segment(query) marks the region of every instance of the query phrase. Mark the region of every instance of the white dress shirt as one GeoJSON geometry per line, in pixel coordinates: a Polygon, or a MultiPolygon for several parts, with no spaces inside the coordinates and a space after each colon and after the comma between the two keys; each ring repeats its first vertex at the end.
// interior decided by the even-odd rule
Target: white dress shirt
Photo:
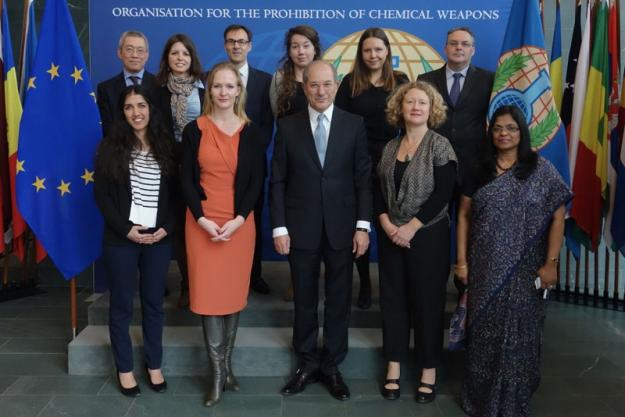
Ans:
{"type": "Polygon", "coordinates": [[[469,66],[467,66],[460,71],[454,71],[447,66],[446,67],[446,76],[447,90],[448,94],[451,93],[451,90],[454,80],[453,74],[458,73],[462,74],[462,76],[459,80],[460,87],[460,91],[462,91],[468,70],[469,66]]]}
{"type": "Polygon", "coordinates": [[[247,62],[238,70],[239,72],[240,78],[241,76],[243,86],[246,87],[249,76],[249,65],[247,62]]]}

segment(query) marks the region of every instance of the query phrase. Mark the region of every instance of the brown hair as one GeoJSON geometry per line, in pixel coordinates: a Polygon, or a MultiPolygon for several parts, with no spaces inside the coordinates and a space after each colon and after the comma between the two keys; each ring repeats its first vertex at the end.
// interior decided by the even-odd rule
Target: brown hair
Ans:
{"type": "Polygon", "coordinates": [[[158,72],[155,77],[160,84],[166,84],[168,76],[171,71],[169,64],[168,58],[170,51],[174,44],[178,42],[182,43],[189,53],[191,60],[189,71],[189,75],[195,80],[202,78],[202,68],[196,48],[191,38],[185,34],[178,33],[173,35],[167,40],[162,53],[158,72]]]}
{"type": "Polygon", "coordinates": [[[381,40],[384,44],[388,53],[383,65],[381,79],[383,83],[382,87],[386,91],[392,91],[395,87],[395,79],[391,61],[391,48],[390,43],[383,29],[374,27],[365,30],[362,34],[359,41],[357,49],[356,58],[353,65],[350,83],[352,97],[356,97],[368,89],[371,85],[369,77],[371,72],[363,60],[362,53],[363,45],[365,40],[371,38],[376,38],[381,40]]]}
{"type": "Polygon", "coordinates": [[[290,48],[291,40],[294,35],[300,35],[306,37],[312,44],[315,50],[314,60],[320,59],[322,53],[319,35],[315,29],[307,25],[301,25],[290,28],[286,33],[284,41],[286,52],[281,60],[282,66],[280,70],[283,77],[278,87],[277,104],[277,115],[281,116],[290,110],[290,98],[294,96],[296,91],[295,68],[289,54],[290,48]]]}

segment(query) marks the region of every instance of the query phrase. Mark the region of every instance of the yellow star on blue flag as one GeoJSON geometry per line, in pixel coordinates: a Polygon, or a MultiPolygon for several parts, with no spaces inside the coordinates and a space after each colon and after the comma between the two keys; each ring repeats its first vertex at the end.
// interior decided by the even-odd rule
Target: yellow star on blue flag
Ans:
{"type": "Polygon", "coordinates": [[[48,253],[53,262],[66,279],[70,279],[84,270],[100,255],[103,229],[103,220],[93,198],[93,182],[89,174],[93,172],[94,153],[101,138],[101,131],[98,109],[90,94],[93,90],[71,18],[65,0],[47,0],[41,24],[37,53],[29,74],[30,80],[25,99],[25,105],[19,131],[18,168],[19,174],[16,178],[16,192],[20,212],[48,253]],[[23,169],[27,160],[27,170],[23,169]],[[84,183],[84,186],[71,186],[84,183]]]}

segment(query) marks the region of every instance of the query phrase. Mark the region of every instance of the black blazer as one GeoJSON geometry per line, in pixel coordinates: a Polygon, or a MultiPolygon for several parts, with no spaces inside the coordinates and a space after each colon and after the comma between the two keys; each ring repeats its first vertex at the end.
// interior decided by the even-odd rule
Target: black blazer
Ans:
{"type": "MultiPolygon", "coordinates": [[[[126,87],[123,71],[114,77],[98,84],[97,89],[97,104],[99,109],[102,125],[103,135],[106,136],[110,133],[112,123],[120,118],[120,113],[118,109],[119,99],[121,94],[126,87]]],[[[153,91],[157,85],[154,75],[150,73],[146,70],[143,76],[142,85],[153,91]]]]}
{"type": "Polygon", "coordinates": [[[369,182],[370,160],[364,123],[361,117],[344,111],[335,106],[332,117],[324,167],[320,164],[311,129],[308,110],[278,119],[272,165],[270,195],[270,210],[272,227],[288,227],[292,247],[300,249],[314,249],[319,247],[324,229],[332,249],[342,249],[351,246],[357,220],[371,221],[372,209],[371,187],[369,182]]]}
{"type": "Polygon", "coordinates": [[[461,177],[463,170],[475,161],[478,155],[480,144],[486,135],[487,115],[494,78],[494,73],[471,65],[468,69],[464,84],[456,106],[451,104],[447,88],[446,71],[446,66],[419,76],[419,80],[427,81],[434,85],[444,99],[448,108],[447,113],[447,120],[439,127],[435,129],[436,132],[448,138],[459,159],[459,168],[461,177]]]}
{"type": "MultiPolygon", "coordinates": [[[[157,107],[161,113],[165,126],[168,130],[171,136],[174,137],[174,122],[171,107],[171,93],[166,84],[156,87],[154,98],[157,107]]],[[[204,106],[205,90],[204,88],[198,88],[198,92],[200,100],[201,112],[204,106]]]]}
{"type": "Polygon", "coordinates": [[[263,132],[263,144],[266,150],[272,138],[274,122],[270,104],[269,93],[272,75],[263,71],[253,68],[249,65],[249,71],[246,89],[247,96],[247,100],[245,108],[247,115],[263,132]]]}
{"type": "MultiPolygon", "coordinates": [[[[235,216],[240,215],[246,218],[254,208],[260,194],[263,183],[262,167],[264,156],[264,150],[259,138],[262,133],[254,124],[248,124],[241,130],[238,151],[238,161],[235,180],[234,201],[235,216]]],[[[201,205],[201,200],[207,200],[200,183],[200,168],[198,160],[198,154],[202,133],[196,121],[187,124],[183,132],[181,166],[181,171],[180,175],[183,195],[188,207],[196,220],[204,216],[201,205]]]]}
{"type": "MultiPolygon", "coordinates": [[[[126,237],[133,225],[129,219],[132,195],[129,177],[124,180],[115,180],[107,177],[96,170],[94,188],[95,200],[105,220],[105,226],[103,238],[104,243],[114,245],[129,245],[135,244],[126,237]]],[[[167,240],[174,230],[175,220],[173,193],[173,180],[171,176],[161,175],[156,224],[155,229],[162,228],[168,233],[162,241],[167,240]]]]}

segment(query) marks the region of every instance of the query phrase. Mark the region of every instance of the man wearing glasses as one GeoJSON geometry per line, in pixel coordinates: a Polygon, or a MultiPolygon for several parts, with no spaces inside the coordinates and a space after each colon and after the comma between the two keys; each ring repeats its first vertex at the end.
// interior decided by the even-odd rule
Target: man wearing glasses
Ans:
{"type": "MultiPolygon", "coordinates": [[[[456,188],[453,199],[450,205],[452,242],[455,242],[456,212],[460,195],[461,184],[478,160],[480,143],[486,134],[487,115],[494,78],[494,73],[484,69],[471,65],[471,59],[475,53],[475,38],[471,30],[467,26],[449,29],[444,50],[448,62],[442,68],[420,75],[420,80],[429,82],[434,85],[446,102],[447,108],[447,120],[435,130],[440,134],[448,138],[458,158],[458,171],[456,188]]],[[[455,285],[459,292],[459,297],[464,291],[465,286],[455,277],[455,285]]],[[[455,252],[455,244],[451,252],[455,252]]],[[[456,254],[452,253],[453,260],[456,254]]]]}
{"type": "Polygon", "coordinates": [[[119,97],[125,88],[132,85],[143,85],[149,88],[154,88],[156,83],[153,75],[145,70],[145,64],[149,56],[148,41],[146,37],[143,33],[136,31],[126,31],[121,35],[117,52],[118,57],[122,63],[122,72],[110,79],[98,84],[97,91],[97,103],[99,108],[102,124],[103,134],[106,136],[110,131],[113,121],[120,117],[117,110],[119,97]]]}
{"type": "MultiPolygon", "coordinates": [[[[271,81],[271,75],[263,71],[251,67],[247,61],[247,57],[252,48],[252,32],[246,26],[234,24],[227,27],[224,31],[224,46],[229,60],[238,70],[246,90],[247,98],[245,111],[248,117],[263,130],[264,149],[268,148],[273,132],[273,116],[271,110],[269,98],[269,89],[271,81]]],[[[264,186],[254,211],[256,230],[256,241],[250,281],[250,287],[256,292],[267,295],[271,289],[261,276],[262,238],[262,212],[265,194],[264,186]]],[[[267,176],[267,164],[265,159],[264,175],[267,176]]]]}
{"type": "Polygon", "coordinates": [[[479,145],[486,133],[487,114],[494,77],[493,73],[484,69],[471,65],[471,59],[475,52],[475,39],[471,30],[467,27],[458,27],[448,31],[444,50],[447,60],[446,65],[439,69],[418,76],[420,80],[429,82],[435,86],[446,102],[447,108],[447,120],[435,131],[449,139],[459,159],[458,176],[461,182],[464,172],[477,158],[479,145]]]}

